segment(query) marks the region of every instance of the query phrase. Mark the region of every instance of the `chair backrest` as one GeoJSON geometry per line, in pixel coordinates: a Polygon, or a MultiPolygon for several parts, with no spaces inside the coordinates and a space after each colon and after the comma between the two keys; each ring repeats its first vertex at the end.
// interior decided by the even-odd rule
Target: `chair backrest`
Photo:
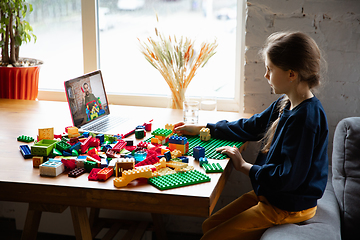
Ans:
{"type": "Polygon", "coordinates": [[[335,193],[341,212],[341,217],[342,239],[354,239],[354,235],[358,239],[360,235],[360,117],[352,117],[341,120],[337,125],[334,136],[332,160],[332,169],[333,177],[332,181],[335,193]]]}

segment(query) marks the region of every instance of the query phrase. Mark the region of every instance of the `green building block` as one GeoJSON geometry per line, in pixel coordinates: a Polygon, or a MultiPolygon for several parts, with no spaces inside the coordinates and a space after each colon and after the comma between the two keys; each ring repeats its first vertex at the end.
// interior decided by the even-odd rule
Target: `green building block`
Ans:
{"type": "Polygon", "coordinates": [[[23,142],[27,142],[27,143],[35,141],[34,140],[34,138],[29,136],[21,135],[23,136],[19,136],[17,139],[17,141],[23,142]]]}
{"type": "Polygon", "coordinates": [[[165,129],[159,128],[150,133],[153,135],[156,135],[165,137],[170,135],[173,131],[170,129],[165,129]]]}
{"type": "Polygon", "coordinates": [[[63,151],[69,150],[68,149],[72,146],[66,142],[62,140],[62,141],[56,143],[56,149],[57,149],[62,152],[63,151]]]}
{"type": "Polygon", "coordinates": [[[32,147],[31,145],[31,154],[37,156],[49,156],[49,155],[52,151],[55,146],[55,144],[59,141],[55,140],[44,139],[40,141],[35,143],[32,147]]]}
{"type": "Polygon", "coordinates": [[[95,162],[89,161],[85,161],[84,163],[84,167],[87,173],[88,172],[92,172],[90,171],[94,168],[97,168],[97,163],[95,162]]]}
{"type": "MultiPolygon", "coordinates": [[[[193,148],[197,146],[200,146],[205,148],[205,157],[209,159],[214,159],[219,160],[228,158],[228,156],[227,155],[216,152],[216,148],[218,148],[224,146],[235,146],[239,148],[243,145],[243,142],[230,141],[213,138],[212,138],[208,141],[201,141],[199,136],[185,136],[187,139],[189,143],[189,152],[185,155],[192,156],[193,156],[193,148]]],[[[152,137],[146,140],[144,141],[146,142],[151,142],[152,137]]],[[[164,145],[168,147],[168,144],[164,145]]]]}
{"type": "Polygon", "coordinates": [[[203,164],[202,165],[202,166],[206,173],[218,173],[223,172],[223,169],[219,163],[214,164],[216,163],[208,164],[210,163],[205,163],[203,164]]]}
{"type": "Polygon", "coordinates": [[[191,170],[193,171],[184,172],[180,172],[163,176],[154,177],[149,179],[148,178],[148,183],[161,190],[165,190],[180,187],[197,184],[199,183],[208,182],[211,180],[210,177],[196,170],[191,170]]]}

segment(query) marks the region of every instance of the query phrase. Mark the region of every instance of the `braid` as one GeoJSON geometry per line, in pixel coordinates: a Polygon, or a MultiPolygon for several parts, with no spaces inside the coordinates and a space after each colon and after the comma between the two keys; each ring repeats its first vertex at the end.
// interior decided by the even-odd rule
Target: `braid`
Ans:
{"type": "Polygon", "coordinates": [[[281,116],[284,110],[284,109],[289,102],[289,100],[287,96],[285,96],[279,103],[278,105],[279,109],[279,114],[278,118],[274,121],[268,129],[263,138],[261,141],[264,140],[265,142],[265,144],[262,149],[262,153],[268,153],[271,144],[274,137],[275,133],[277,127],[281,116]]]}

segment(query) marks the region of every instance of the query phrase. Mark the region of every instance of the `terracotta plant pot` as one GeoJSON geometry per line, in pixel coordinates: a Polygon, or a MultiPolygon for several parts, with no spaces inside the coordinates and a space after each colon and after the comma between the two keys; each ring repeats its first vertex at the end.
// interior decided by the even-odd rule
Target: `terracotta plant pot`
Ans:
{"type": "Polygon", "coordinates": [[[40,65],[24,67],[8,67],[0,66],[0,98],[16,99],[35,100],[38,95],[38,88],[40,65]]]}

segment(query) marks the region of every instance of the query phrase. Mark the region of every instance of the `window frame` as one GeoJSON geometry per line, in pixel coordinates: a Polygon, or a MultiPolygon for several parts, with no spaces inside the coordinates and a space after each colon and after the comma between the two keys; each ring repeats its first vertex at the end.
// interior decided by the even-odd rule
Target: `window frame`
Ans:
{"type": "MultiPolygon", "coordinates": [[[[244,71],[245,57],[245,29],[246,1],[244,0],[239,0],[237,6],[237,17],[236,40],[236,45],[235,49],[236,53],[235,86],[235,95],[234,99],[217,99],[217,111],[230,111],[243,113],[244,109],[244,74],[242,74],[244,71]]],[[[98,44],[99,40],[99,31],[97,27],[98,19],[97,11],[98,7],[98,0],[81,0],[82,29],[83,43],[83,51],[84,73],[86,73],[100,69],[98,44]]],[[[110,104],[123,105],[154,107],[167,107],[170,101],[167,97],[157,96],[131,95],[121,94],[108,94],[108,100],[110,104]]],[[[61,101],[67,101],[66,96],[63,91],[59,91],[40,89],[39,90],[38,100],[61,101]]]]}

